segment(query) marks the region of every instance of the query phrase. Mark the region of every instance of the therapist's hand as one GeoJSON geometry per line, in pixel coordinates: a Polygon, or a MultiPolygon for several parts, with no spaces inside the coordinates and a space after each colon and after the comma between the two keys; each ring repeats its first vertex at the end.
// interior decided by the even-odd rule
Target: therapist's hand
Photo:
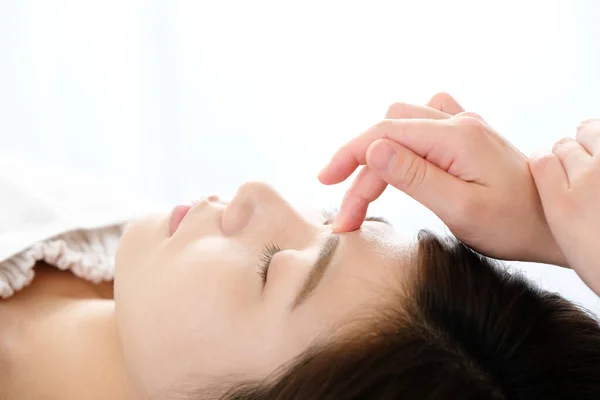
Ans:
{"type": "Polygon", "coordinates": [[[600,120],[590,120],[581,124],[577,131],[576,140],[568,138],[559,141],[554,147],[552,153],[532,156],[530,160],[530,168],[539,192],[546,217],[550,227],[569,264],[590,288],[600,295],[600,120]]]}
{"type": "MultiPolygon", "coordinates": [[[[388,185],[388,180],[376,169],[371,169],[369,165],[364,165],[345,197],[340,211],[333,224],[334,231],[343,232],[355,230],[359,228],[365,219],[369,203],[379,197],[388,185]]],[[[465,110],[451,95],[442,92],[437,94],[430,99],[426,106],[422,106],[403,103],[394,103],[388,109],[385,115],[385,120],[398,119],[447,119],[465,110]]],[[[331,182],[331,172],[335,173],[336,166],[333,159],[318,176],[321,182],[327,184],[337,183],[347,178],[331,182]]],[[[358,165],[352,167],[353,171],[358,165]]],[[[342,147],[338,153],[344,150],[342,147]]]]}
{"type": "Polygon", "coordinates": [[[538,194],[529,170],[527,158],[497,133],[479,115],[463,112],[457,102],[451,111],[457,115],[435,119],[385,119],[340,148],[318,176],[323,184],[334,184],[344,181],[362,164],[368,167],[360,172],[347,193],[334,223],[334,231],[344,232],[356,229],[362,224],[369,204],[381,195],[388,183],[406,193],[438,215],[458,238],[481,253],[500,259],[543,262],[565,266],[565,261],[547,225],[538,194]]]}

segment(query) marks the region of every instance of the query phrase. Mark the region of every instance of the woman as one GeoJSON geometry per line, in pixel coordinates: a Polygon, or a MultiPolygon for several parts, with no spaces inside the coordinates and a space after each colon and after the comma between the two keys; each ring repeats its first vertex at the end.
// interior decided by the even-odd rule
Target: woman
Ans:
{"type": "Polygon", "coordinates": [[[109,285],[97,286],[42,264],[36,266],[37,276],[25,289],[0,304],[1,337],[3,360],[0,387],[7,399],[202,399],[221,398],[256,399],[491,398],[596,398],[600,392],[600,327],[593,317],[556,295],[544,293],[453,239],[441,239],[423,232],[417,242],[399,235],[381,218],[366,218],[360,229],[341,234],[333,233],[331,216],[298,212],[268,185],[253,182],[242,185],[230,203],[211,195],[191,205],[178,206],[169,214],[156,214],[129,224],[120,241],[115,260],[114,299],[109,285]]]}

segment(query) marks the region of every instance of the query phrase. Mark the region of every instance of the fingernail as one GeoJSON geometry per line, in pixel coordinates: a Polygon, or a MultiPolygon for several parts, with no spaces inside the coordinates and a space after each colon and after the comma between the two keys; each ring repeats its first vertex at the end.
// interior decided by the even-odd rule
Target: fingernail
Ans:
{"type": "Polygon", "coordinates": [[[332,222],[332,229],[334,233],[339,233],[344,230],[343,229],[346,222],[345,214],[347,211],[348,206],[347,201],[345,198],[340,209],[335,215],[332,222]]]}
{"type": "Polygon", "coordinates": [[[364,218],[364,214],[362,218],[359,216],[360,221],[357,227],[353,225],[356,224],[355,217],[360,209],[361,207],[361,200],[352,196],[346,196],[343,201],[340,210],[336,215],[332,224],[333,233],[342,233],[357,229],[364,218]]]}
{"type": "Polygon", "coordinates": [[[375,145],[373,149],[370,151],[369,164],[376,169],[384,172],[388,172],[392,171],[396,163],[397,157],[396,151],[391,146],[386,143],[382,142],[375,145]]]}
{"type": "Polygon", "coordinates": [[[332,229],[334,233],[340,233],[341,229],[343,226],[341,219],[339,216],[336,216],[332,224],[332,229]]]}

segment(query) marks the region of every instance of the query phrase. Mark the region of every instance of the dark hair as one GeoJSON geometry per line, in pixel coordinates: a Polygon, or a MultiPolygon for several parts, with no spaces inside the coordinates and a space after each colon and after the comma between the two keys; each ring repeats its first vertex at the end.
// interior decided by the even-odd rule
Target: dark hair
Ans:
{"type": "Polygon", "coordinates": [[[559,296],[539,289],[519,275],[508,271],[503,266],[478,254],[454,239],[441,239],[429,232],[420,232],[418,258],[414,286],[408,292],[398,296],[398,307],[392,306],[381,314],[376,323],[352,335],[309,350],[273,378],[232,388],[223,398],[232,400],[381,399],[579,399],[600,399],[600,325],[589,313],[559,296]]]}

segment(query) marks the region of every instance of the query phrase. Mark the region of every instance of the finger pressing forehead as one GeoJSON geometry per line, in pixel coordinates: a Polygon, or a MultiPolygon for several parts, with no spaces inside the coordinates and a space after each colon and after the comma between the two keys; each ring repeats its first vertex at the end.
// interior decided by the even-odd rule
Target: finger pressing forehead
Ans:
{"type": "Polygon", "coordinates": [[[341,182],[350,176],[358,166],[366,164],[366,154],[368,147],[377,139],[388,139],[396,142],[425,158],[433,147],[440,144],[440,139],[453,134],[460,128],[449,119],[444,120],[424,119],[386,119],[377,124],[344,145],[335,153],[327,165],[319,175],[320,181],[325,184],[333,184],[341,182]]]}

